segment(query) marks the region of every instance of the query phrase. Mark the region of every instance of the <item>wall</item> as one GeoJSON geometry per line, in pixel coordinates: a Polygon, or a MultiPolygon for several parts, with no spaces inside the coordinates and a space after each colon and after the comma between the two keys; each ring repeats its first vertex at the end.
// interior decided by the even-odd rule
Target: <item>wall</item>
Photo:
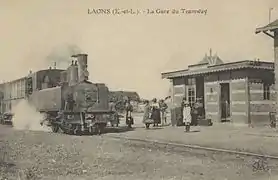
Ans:
{"type": "Polygon", "coordinates": [[[248,95],[247,80],[246,78],[244,79],[235,79],[231,80],[230,86],[231,108],[231,122],[235,124],[248,124],[248,115],[249,117],[248,110],[249,106],[248,105],[248,95]]]}
{"type": "Polygon", "coordinates": [[[176,107],[180,106],[183,98],[185,95],[185,82],[184,78],[177,78],[173,79],[173,89],[172,93],[173,99],[173,105],[176,107]]]}
{"type": "Polygon", "coordinates": [[[194,83],[193,81],[192,83],[192,78],[194,79],[194,77],[180,77],[182,78],[175,78],[173,81],[173,87],[172,91],[173,103],[174,106],[180,106],[183,98],[185,97],[188,101],[190,101],[188,95],[188,88],[194,88],[195,90],[195,99],[192,100],[195,101],[196,99],[196,92],[197,94],[196,87],[196,78],[194,83]]]}
{"type": "Polygon", "coordinates": [[[270,100],[264,100],[263,97],[263,84],[261,83],[255,83],[251,82],[249,83],[250,89],[250,116],[252,124],[257,125],[269,125],[270,121],[269,116],[269,112],[274,112],[275,110],[275,94],[274,85],[271,85],[270,90],[270,100]]]}
{"type": "Polygon", "coordinates": [[[236,70],[238,71],[222,72],[216,73],[209,75],[205,77],[205,102],[206,118],[210,119],[214,122],[221,122],[220,101],[221,83],[230,83],[230,106],[231,122],[237,124],[241,124],[248,123],[248,99],[246,74],[244,70],[236,70]]]}
{"type": "Polygon", "coordinates": [[[205,105],[206,117],[207,119],[211,119],[214,122],[219,122],[220,118],[219,114],[219,100],[220,86],[218,81],[214,81],[216,82],[205,82],[205,87],[204,85],[205,93],[205,105]]]}

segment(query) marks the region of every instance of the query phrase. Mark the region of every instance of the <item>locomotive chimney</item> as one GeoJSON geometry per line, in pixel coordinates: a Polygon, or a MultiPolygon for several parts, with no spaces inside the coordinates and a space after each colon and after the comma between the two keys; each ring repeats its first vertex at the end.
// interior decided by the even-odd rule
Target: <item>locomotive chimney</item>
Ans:
{"type": "Polygon", "coordinates": [[[77,59],[78,69],[78,78],[79,82],[82,82],[88,80],[89,73],[87,69],[87,56],[89,55],[85,54],[78,54],[71,56],[74,57],[77,59]]]}
{"type": "Polygon", "coordinates": [[[70,66],[68,67],[67,72],[67,77],[68,85],[71,86],[76,85],[78,82],[78,67],[74,65],[74,60],[72,60],[72,62],[70,66]]]}

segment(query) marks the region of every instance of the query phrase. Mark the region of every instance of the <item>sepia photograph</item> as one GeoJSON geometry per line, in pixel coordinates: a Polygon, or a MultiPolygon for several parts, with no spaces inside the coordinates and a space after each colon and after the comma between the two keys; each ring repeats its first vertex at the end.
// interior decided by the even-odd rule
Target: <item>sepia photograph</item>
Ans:
{"type": "Polygon", "coordinates": [[[84,0],[80,1],[70,0],[0,0],[0,150],[0,180],[278,180],[278,0],[273,0],[140,0],[84,0]]]}

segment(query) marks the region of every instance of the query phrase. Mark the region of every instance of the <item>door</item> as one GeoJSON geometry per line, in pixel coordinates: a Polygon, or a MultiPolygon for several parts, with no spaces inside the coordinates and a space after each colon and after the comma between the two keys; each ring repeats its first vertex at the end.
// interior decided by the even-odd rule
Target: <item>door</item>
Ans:
{"type": "Polygon", "coordinates": [[[187,91],[187,96],[186,96],[189,103],[191,107],[192,107],[192,106],[196,101],[196,86],[194,85],[190,85],[192,86],[187,86],[186,93],[187,91]]]}
{"type": "Polygon", "coordinates": [[[220,84],[220,89],[221,87],[220,93],[221,91],[220,96],[220,107],[221,117],[221,121],[229,121],[230,119],[230,84],[228,83],[224,83],[220,84]]]}

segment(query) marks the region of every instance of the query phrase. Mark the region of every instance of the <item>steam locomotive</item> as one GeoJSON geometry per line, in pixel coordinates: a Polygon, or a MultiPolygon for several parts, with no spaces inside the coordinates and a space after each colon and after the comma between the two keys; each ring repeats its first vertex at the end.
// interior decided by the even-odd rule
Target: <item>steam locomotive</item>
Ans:
{"type": "Polygon", "coordinates": [[[110,113],[108,95],[109,97],[109,91],[107,86],[102,83],[93,83],[88,80],[87,59],[88,54],[79,54],[71,56],[73,59],[71,64],[67,70],[56,69],[55,67],[32,73],[25,77],[8,83],[1,84],[0,87],[2,93],[1,102],[1,113],[12,111],[12,107],[21,99],[26,99],[30,105],[34,106],[36,110],[44,115],[44,119],[40,123],[51,127],[53,132],[61,131],[68,134],[96,133],[101,134],[106,126],[108,121],[105,117],[110,113]]]}

